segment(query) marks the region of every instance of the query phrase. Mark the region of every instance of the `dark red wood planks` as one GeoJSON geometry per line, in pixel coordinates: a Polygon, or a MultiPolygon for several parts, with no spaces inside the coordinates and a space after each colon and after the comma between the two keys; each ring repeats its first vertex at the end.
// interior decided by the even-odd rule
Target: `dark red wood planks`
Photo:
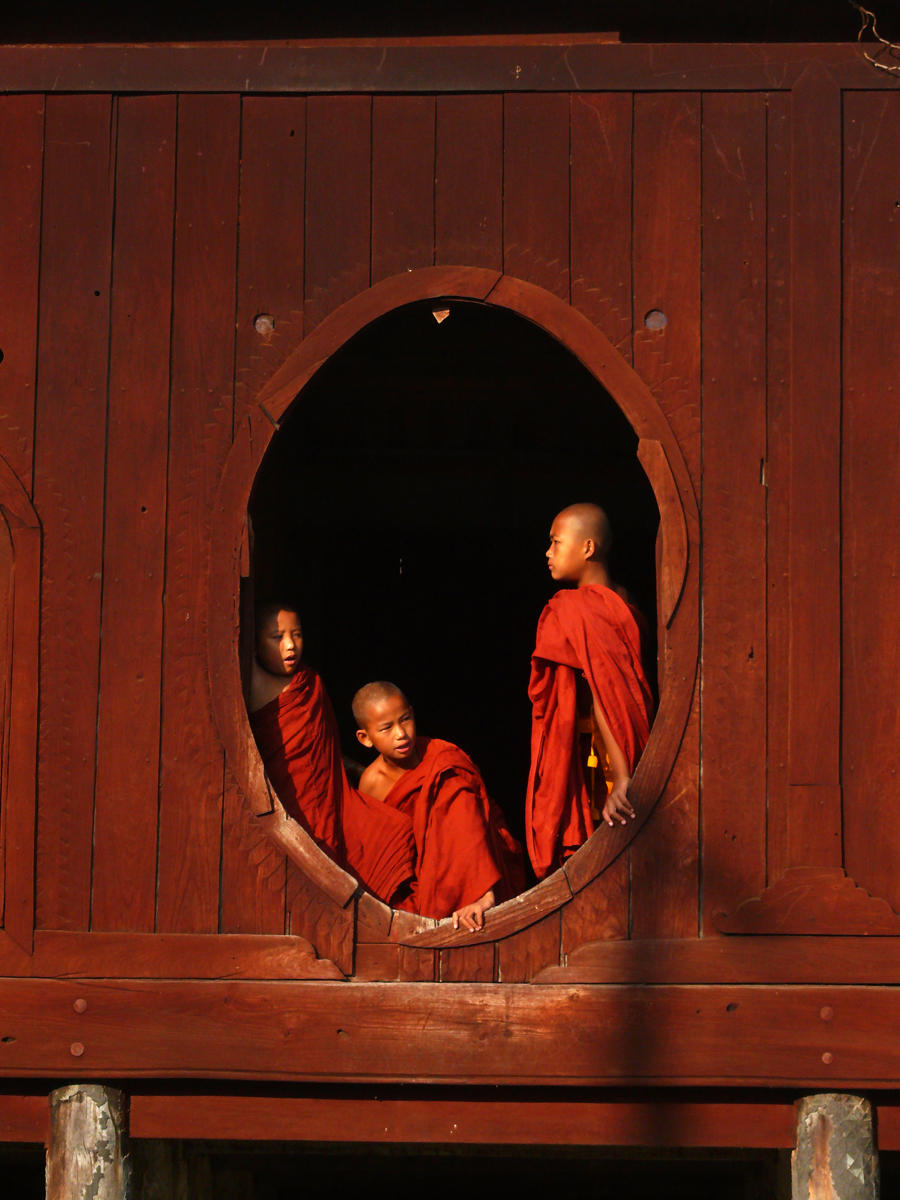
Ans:
{"type": "Polygon", "coordinates": [[[371,222],[371,96],[327,96],[308,99],[304,306],[305,332],[309,332],[343,302],[365,290],[370,284],[371,222]]]}
{"type": "Polygon", "coordinates": [[[502,240],[503,216],[503,98],[498,95],[441,95],[436,100],[435,197],[435,263],[441,265],[465,265],[501,270],[503,263],[502,240]]]}
{"type": "Polygon", "coordinates": [[[44,129],[44,101],[42,96],[13,95],[0,97],[0,143],[4,148],[0,169],[0,210],[4,214],[0,227],[0,308],[7,314],[0,343],[3,358],[0,374],[0,451],[30,494],[32,484],[39,263],[44,129]]]}
{"type": "Polygon", "coordinates": [[[37,923],[45,928],[84,929],[89,922],[97,710],[107,396],[110,268],[113,195],[112,105],[109,96],[50,96],[47,101],[41,272],[41,306],[35,448],[35,501],[44,530],[37,868],[37,923]]]}
{"type": "Polygon", "coordinates": [[[506,95],[504,104],[504,273],[545,288],[562,299],[569,300],[569,266],[570,250],[569,227],[569,99],[567,95],[506,95]]]}
{"type": "Polygon", "coordinates": [[[303,333],[299,318],[303,297],[305,171],[306,163],[306,99],[300,96],[243,97],[241,108],[241,156],[239,233],[237,278],[236,374],[242,389],[234,417],[237,422],[247,404],[251,404],[271,367],[263,351],[274,333],[280,339],[287,326],[298,339],[303,333]]]}
{"type": "Polygon", "coordinates": [[[406,271],[433,265],[435,214],[434,184],[435,168],[435,100],[430,97],[389,96],[372,98],[372,282],[406,271]]]}
{"type": "Polygon", "coordinates": [[[788,661],[789,677],[788,735],[790,791],[788,796],[787,851],[789,866],[839,865],[842,857],[839,776],[840,734],[840,513],[841,91],[825,69],[814,64],[800,79],[792,92],[791,309],[789,575],[790,596],[788,661]]]}
{"type": "Polygon", "coordinates": [[[703,800],[702,820],[704,920],[709,929],[712,915],[758,893],[765,884],[766,808],[766,375],[766,97],[759,93],[704,96],[702,144],[703,244],[703,420],[702,424],[704,576],[702,694],[703,800]]]}
{"type": "MultiPolygon", "coordinates": [[[[679,442],[696,490],[700,485],[700,98],[690,94],[637,95],[634,100],[634,170],[633,245],[634,367],[654,393],[679,442]]],[[[697,930],[699,881],[698,872],[699,740],[697,695],[672,775],[651,818],[632,848],[632,931],[635,936],[687,936],[697,930]]]]}
{"type": "Polygon", "coordinates": [[[571,101],[571,229],[572,303],[597,325],[627,360],[631,363],[632,304],[631,289],[632,157],[631,152],[633,105],[631,94],[573,94],[571,101]]]}
{"type": "MultiPolygon", "coordinates": [[[[224,763],[210,710],[206,639],[207,605],[231,601],[208,593],[209,528],[219,476],[231,438],[233,390],[236,238],[240,107],[237,96],[189,96],[179,100],[173,307],[173,324],[164,625],[162,751],[160,790],[158,930],[204,933],[218,928],[224,763]]],[[[222,654],[236,654],[235,645],[221,646],[222,654]]]]}
{"type": "Polygon", "coordinates": [[[897,449],[897,395],[895,347],[900,304],[897,286],[897,264],[900,245],[900,107],[897,95],[855,93],[844,97],[844,192],[847,202],[844,249],[844,323],[843,344],[844,408],[842,428],[842,558],[843,730],[842,741],[845,866],[857,882],[900,909],[900,881],[896,870],[900,841],[897,817],[897,748],[900,743],[896,672],[900,602],[900,562],[896,533],[900,509],[897,449]]]}
{"type": "Polygon", "coordinates": [[[173,221],[176,101],[174,97],[124,97],[117,102],[116,202],[110,335],[110,381],[104,539],[104,582],[101,627],[100,690],[94,834],[92,929],[151,931],[155,925],[163,599],[166,516],[173,221]]]}

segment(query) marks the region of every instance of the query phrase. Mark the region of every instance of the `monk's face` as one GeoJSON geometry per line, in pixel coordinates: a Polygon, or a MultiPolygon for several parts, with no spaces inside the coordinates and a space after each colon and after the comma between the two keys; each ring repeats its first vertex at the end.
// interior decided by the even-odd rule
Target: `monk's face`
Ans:
{"type": "Polygon", "coordinates": [[[364,728],[358,731],[358,737],[361,743],[375,749],[384,759],[404,766],[414,760],[416,751],[416,727],[413,709],[402,694],[394,694],[369,703],[366,707],[364,728]]]}
{"type": "Polygon", "coordinates": [[[584,532],[578,523],[571,518],[560,515],[553,522],[550,533],[550,543],[546,555],[551,576],[555,580],[561,582],[578,582],[592,551],[592,543],[584,537],[584,532]]]}
{"type": "Polygon", "coordinates": [[[294,674],[299,668],[302,654],[303,640],[299,616],[295,611],[282,610],[271,616],[261,627],[257,636],[257,657],[262,667],[271,674],[288,676],[294,674]]]}

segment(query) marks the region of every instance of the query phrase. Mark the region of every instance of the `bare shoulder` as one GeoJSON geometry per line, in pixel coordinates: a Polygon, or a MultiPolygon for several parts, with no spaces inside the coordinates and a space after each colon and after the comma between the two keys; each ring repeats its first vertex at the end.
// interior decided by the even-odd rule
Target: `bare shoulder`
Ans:
{"type": "Polygon", "coordinates": [[[252,665],[249,702],[249,712],[255,713],[279,695],[291,682],[291,677],[285,678],[274,675],[264,670],[254,661],[252,665]]]}
{"type": "Polygon", "coordinates": [[[364,771],[360,779],[358,787],[360,791],[376,799],[382,800],[390,790],[391,782],[384,769],[381,756],[371,763],[364,771]]]}

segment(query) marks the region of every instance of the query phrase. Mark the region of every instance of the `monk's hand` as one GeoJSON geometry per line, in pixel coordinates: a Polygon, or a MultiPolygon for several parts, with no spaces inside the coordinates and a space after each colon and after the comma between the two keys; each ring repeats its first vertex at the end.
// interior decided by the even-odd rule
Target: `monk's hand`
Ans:
{"type": "Polygon", "coordinates": [[[608,796],[602,811],[602,818],[609,826],[613,826],[616,820],[625,825],[628,818],[634,819],[636,814],[627,796],[627,787],[630,782],[630,778],[615,783],[608,796]]]}
{"type": "Polygon", "coordinates": [[[464,929],[474,932],[480,931],[484,926],[484,912],[495,904],[495,897],[493,889],[489,889],[480,899],[455,911],[452,916],[453,929],[458,929],[461,923],[464,929]]]}

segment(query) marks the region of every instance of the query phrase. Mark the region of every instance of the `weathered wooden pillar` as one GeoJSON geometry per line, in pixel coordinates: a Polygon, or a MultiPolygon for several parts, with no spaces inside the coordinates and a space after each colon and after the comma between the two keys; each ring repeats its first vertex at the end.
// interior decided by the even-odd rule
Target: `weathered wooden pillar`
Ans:
{"type": "Polygon", "coordinates": [[[130,1160],[128,1150],[128,1098],[120,1091],[99,1085],[75,1084],[56,1089],[50,1096],[50,1130],[46,1164],[46,1200],[130,1200],[130,1160]]]}
{"type": "Polygon", "coordinates": [[[797,1112],[797,1144],[792,1156],[792,1200],[878,1200],[880,1193],[879,1161],[874,1132],[872,1107],[869,1101],[855,1095],[827,1093],[807,1096],[799,1102],[797,1112]]]}

